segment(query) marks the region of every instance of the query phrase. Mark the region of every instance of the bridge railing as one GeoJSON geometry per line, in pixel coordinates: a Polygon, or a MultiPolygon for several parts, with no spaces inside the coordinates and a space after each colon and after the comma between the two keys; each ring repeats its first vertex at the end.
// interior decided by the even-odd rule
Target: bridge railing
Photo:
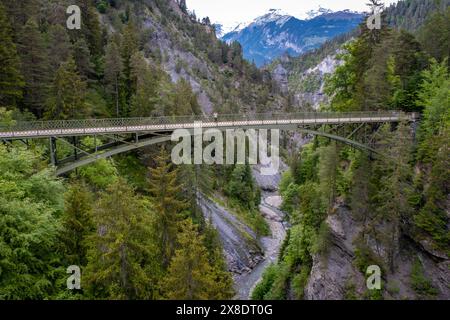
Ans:
{"type": "Polygon", "coordinates": [[[364,122],[364,119],[389,118],[394,118],[400,120],[412,120],[413,115],[398,111],[383,111],[379,112],[355,112],[339,113],[313,112],[291,113],[270,113],[246,115],[240,114],[221,114],[216,117],[212,115],[172,116],[145,118],[125,118],[65,120],[35,121],[18,122],[10,126],[0,125],[0,132],[46,131],[47,130],[70,129],[110,128],[121,127],[132,127],[160,125],[180,124],[198,122],[227,122],[250,121],[283,120],[310,120],[308,119],[333,120],[360,119],[364,122]]]}

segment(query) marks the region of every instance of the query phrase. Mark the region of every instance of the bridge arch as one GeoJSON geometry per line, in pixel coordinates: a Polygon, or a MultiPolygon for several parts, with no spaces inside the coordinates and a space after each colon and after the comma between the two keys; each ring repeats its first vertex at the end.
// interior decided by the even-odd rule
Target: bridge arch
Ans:
{"type": "Polygon", "coordinates": [[[74,156],[64,160],[59,165],[56,171],[57,175],[63,175],[79,167],[90,164],[100,159],[108,158],[115,155],[148,146],[170,141],[172,132],[177,129],[185,129],[191,131],[199,126],[205,129],[214,128],[223,131],[230,129],[274,129],[299,131],[308,134],[325,137],[377,155],[377,150],[351,139],[352,135],[345,137],[333,133],[311,129],[323,126],[338,128],[342,126],[353,125],[363,126],[368,124],[397,123],[403,121],[414,122],[418,120],[418,115],[413,113],[409,114],[397,111],[381,112],[324,113],[320,112],[288,114],[256,114],[250,118],[243,115],[221,115],[215,118],[206,115],[174,117],[145,118],[103,119],[57,121],[38,121],[17,123],[11,127],[0,127],[0,140],[5,141],[50,138],[50,153],[53,163],[57,166],[56,155],[56,139],[61,139],[66,143],[73,141],[74,156]],[[115,142],[104,145],[89,153],[77,147],[77,141],[79,136],[101,136],[112,137],[115,142]],[[116,138],[123,135],[130,138],[123,140],[116,138]],[[81,157],[76,153],[79,151],[86,155],[81,157]],[[69,137],[69,141],[62,139],[69,137]]]}

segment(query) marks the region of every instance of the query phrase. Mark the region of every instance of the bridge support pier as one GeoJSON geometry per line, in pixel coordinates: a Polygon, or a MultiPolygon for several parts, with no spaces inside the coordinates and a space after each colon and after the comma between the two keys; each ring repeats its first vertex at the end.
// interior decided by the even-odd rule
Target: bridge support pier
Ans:
{"type": "Polygon", "coordinates": [[[54,137],[50,137],[49,140],[49,147],[51,164],[54,166],[56,166],[58,165],[58,161],[56,151],[56,140],[54,137]]]}

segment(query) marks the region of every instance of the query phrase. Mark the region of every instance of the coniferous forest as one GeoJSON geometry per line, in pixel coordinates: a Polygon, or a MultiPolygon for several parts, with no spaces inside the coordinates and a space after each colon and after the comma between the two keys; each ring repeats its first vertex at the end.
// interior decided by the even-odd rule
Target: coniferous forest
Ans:
{"type": "MultiPolygon", "coordinates": [[[[198,19],[184,1],[166,0],[0,0],[0,132],[25,121],[186,116],[208,114],[240,114],[250,118],[260,113],[390,111],[414,112],[421,116],[419,123],[382,124],[365,133],[382,157],[376,157],[324,137],[303,135],[301,148],[294,133],[283,132],[280,151],[284,167],[277,189],[282,199],[285,233],[275,262],[268,265],[247,298],[265,300],[330,299],[336,300],[407,299],[450,299],[450,61],[450,2],[442,0],[405,0],[384,9],[382,29],[370,30],[363,21],[358,29],[331,40],[314,51],[297,57],[281,58],[261,68],[244,59],[241,44],[220,41],[209,18],[198,19]],[[322,79],[305,78],[304,73],[335,53],[336,69],[322,79]],[[296,99],[298,92],[312,92],[322,86],[327,97],[316,111],[296,99]],[[366,269],[373,264],[381,267],[382,287],[373,291],[366,288],[366,269]],[[68,30],[66,8],[74,3],[81,9],[81,30],[68,30]],[[279,63],[288,73],[288,90],[283,90],[274,71],[279,63]]],[[[229,243],[224,240],[222,229],[204,211],[222,208],[231,215],[224,218],[249,250],[239,256],[265,256],[259,239],[273,236],[272,224],[260,213],[267,193],[250,165],[174,165],[171,160],[171,142],[143,148],[85,165],[59,178],[54,172],[48,139],[0,141],[0,300],[224,300],[239,298],[239,273],[230,264],[229,243]],[[68,266],[81,267],[81,288],[67,290],[68,266]]],[[[64,139],[56,139],[57,155],[60,159],[71,157],[74,150],[64,139]]],[[[108,137],[80,138],[79,145],[93,149],[108,137]]]]}

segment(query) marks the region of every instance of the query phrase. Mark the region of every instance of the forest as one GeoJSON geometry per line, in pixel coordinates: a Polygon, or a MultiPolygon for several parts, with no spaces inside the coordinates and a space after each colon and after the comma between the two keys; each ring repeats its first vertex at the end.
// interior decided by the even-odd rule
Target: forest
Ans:
{"type": "Polygon", "coordinates": [[[326,81],[326,90],[331,99],[330,105],[321,106],[326,110],[343,112],[361,110],[398,110],[419,112],[423,116],[414,136],[410,126],[401,124],[393,128],[387,124],[371,134],[378,149],[387,155],[387,159],[371,159],[366,154],[324,139],[316,138],[290,159],[290,170],[284,174],[280,187],[283,198],[283,206],[292,224],[277,263],[268,268],[263,279],[253,293],[253,299],[305,299],[313,264],[322,259],[325,265],[334,241],[328,219],[342,210],[350,212],[355,227],[362,229],[354,239],[354,255],[351,259],[352,267],[363,276],[370,265],[380,265],[386,275],[381,289],[374,291],[356,287],[357,276],[343,285],[343,299],[412,299],[434,299],[441,294],[429,278],[416,250],[408,253],[413,265],[407,277],[411,292],[409,296],[399,295],[399,256],[412,243],[418,244],[430,241],[432,249],[442,252],[441,257],[448,257],[450,241],[448,225],[449,163],[450,87],[448,66],[450,9],[441,10],[432,10],[414,36],[405,29],[385,26],[380,30],[374,32],[362,26],[358,36],[344,45],[344,51],[338,56],[342,63],[326,81]]]}
{"type": "MultiPolygon", "coordinates": [[[[369,30],[363,23],[359,30],[325,46],[319,56],[315,53],[300,57],[293,66],[300,73],[343,44],[338,58],[342,63],[326,81],[326,91],[331,103],[321,106],[321,110],[334,112],[396,110],[421,113],[420,127],[412,128],[406,124],[380,126],[371,133],[371,139],[385,158],[371,158],[367,154],[324,138],[313,138],[300,150],[290,150],[285,137],[283,155],[288,167],[279,186],[290,227],[277,261],[268,268],[252,294],[253,299],[308,299],[307,286],[316,262],[327,257],[333,242],[333,235],[327,220],[344,207],[359,229],[351,265],[363,278],[368,265],[379,264],[386,275],[381,290],[365,291],[349,280],[345,285],[344,299],[405,298],[396,284],[401,251],[427,243],[426,248],[447,264],[450,253],[449,212],[450,83],[449,70],[450,9],[445,1],[439,5],[427,0],[426,5],[413,7],[418,1],[409,1],[387,11],[382,30],[369,30]]],[[[145,300],[151,299],[226,300],[235,297],[232,273],[228,270],[218,232],[204,216],[198,203],[199,194],[226,203],[260,236],[269,235],[269,228],[259,211],[261,194],[249,165],[208,166],[204,165],[176,166],[170,162],[170,144],[100,160],[61,178],[50,164],[48,140],[0,143],[0,300],[91,299],[145,300]],[[81,290],[67,290],[67,266],[81,266],[81,290]]],[[[289,94],[283,94],[268,68],[260,69],[243,59],[239,43],[226,44],[218,39],[209,19],[200,20],[186,8],[186,1],[144,0],[77,0],[82,12],[83,27],[79,31],[65,28],[67,6],[72,3],[65,0],[0,0],[0,128],[7,128],[20,121],[37,120],[196,115],[208,112],[251,114],[266,112],[302,111],[289,94]]],[[[409,299],[430,299],[449,296],[434,284],[421,260],[413,253],[408,256],[411,271],[408,275],[409,299]]],[[[62,142],[58,142],[58,157],[69,156],[73,150],[62,142]]],[[[84,138],[82,143],[88,147],[97,143],[93,138],[84,138]]]]}

